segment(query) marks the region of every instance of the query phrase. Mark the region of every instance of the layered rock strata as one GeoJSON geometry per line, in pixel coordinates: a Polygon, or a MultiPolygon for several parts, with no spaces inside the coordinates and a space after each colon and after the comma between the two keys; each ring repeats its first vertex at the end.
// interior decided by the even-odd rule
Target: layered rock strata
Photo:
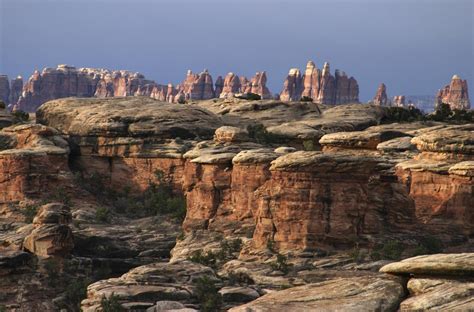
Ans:
{"type": "Polygon", "coordinates": [[[438,106],[442,103],[449,105],[451,109],[458,109],[458,110],[470,108],[470,102],[468,92],[468,88],[467,81],[461,79],[458,75],[454,75],[450,83],[443,88],[439,90],[436,96],[436,106],[438,106]]]}
{"type": "Polygon", "coordinates": [[[298,101],[303,97],[312,99],[314,103],[335,105],[336,104],[357,103],[359,90],[357,81],[352,77],[348,77],[345,72],[335,71],[335,76],[331,75],[329,64],[325,63],[322,70],[319,70],[313,62],[309,61],[307,65],[303,76],[298,69],[294,68],[290,69],[289,73],[284,83],[284,86],[280,96],[281,101],[298,101]]]}

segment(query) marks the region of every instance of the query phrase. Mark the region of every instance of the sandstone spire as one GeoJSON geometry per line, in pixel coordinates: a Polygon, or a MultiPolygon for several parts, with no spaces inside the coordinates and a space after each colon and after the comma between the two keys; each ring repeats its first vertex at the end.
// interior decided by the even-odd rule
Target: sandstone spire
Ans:
{"type": "Polygon", "coordinates": [[[442,103],[448,104],[452,109],[470,109],[470,102],[468,92],[468,88],[467,81],[461,79],[458,75],[454,75],[449,85],[446,85],[443,89],[439,90],[436,96],[436,107],[442,103]]]}
{"type": "Polygon", "coordinates": [[[386,85],[383,83],[381,83],[378,88],[375,96],[372,101],[373,104],[382,106],[386,106],[388,103],[388,99],[386,91],[386,85]]]}

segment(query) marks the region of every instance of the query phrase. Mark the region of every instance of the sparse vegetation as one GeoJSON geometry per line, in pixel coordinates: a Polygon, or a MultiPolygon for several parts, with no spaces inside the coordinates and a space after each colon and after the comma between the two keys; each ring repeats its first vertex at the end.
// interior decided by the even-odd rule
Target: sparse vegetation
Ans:
{"type": "Polygon", "coordinates": [[[218,289],[216,286],[216,282],[211,279],[207,276],[204,276],[197,279],[194,284],[195,286],[195,290],[194,292],[200,304],[200,311],[206,312],[210,312],[219,311],[222,305],[222,296],[218,293],[218,289]]]}
{"type": "Polygon", "coordinates": [[[113,293],[108,297],[103,296],[101,300],[101,306],[102,312],[121,312],[126,310],[122,307],[122,306],[119,301],[119,297],[113,293]]]}
{"type": "Polygon", "coordinates": [[[302,96],[304,97],[301,97],[300,101],[303,102],[313,102],[313,99],[311,97],[307,96],[302,96]]]}
{"type": "Polygon", "coordinates": [[[353,249],[349,254],[349,255],[354,262],[359,263],[364,259],[364,254],[361,250],[357,244],[356,244],[353,249]]]}
{"type": "Polygon", "coordinates": [[[245,94],[238,96],[236,96],[237,98],[242,99],[248,100],[250,101],[261,100],[261,96],[259,94],[251,93],[245,93],[245,94]]]}
{"type": "Polygon", "coordinates": [[[20,110],[16,110],[11,113],[12,117],[12,120],[14,124],[23,123],[28,121],[29,119],[29,114],[26,112],[20,110]]]}
{"type": "Polygon", "coordinates": [[[271,266],[273,270],[277,270],[282,272],[286,275],[289,271],[292,265],[287,263],[287,257],[279,253],[278,253],[275,261],[270,263],[270,267],[271,266]]]}
{"type": "Polygon", "coordinates": [[[109,222],[110,218],[110,210],[107,208],[103,207],[99,207],[96,211],[95,216],[96,221],[103,223],[105,223],[109,222]]]}
{"type": "Polygon", "coordinates": [[[396,240],[390,240],[386,242],[375,246],[370,255],[371,259],[376,261],[377,260],[385,259],[390,260],[399,260],[401,257],[404,247],[401,242],[400,242],[396,240]]]}
{"type": "Polygon", "coordinates": [[[25,222],[28,223],[32,223],[34,218],[36,215],[38,211],[39,207],[38,205],[28,205],[23,209],[21,211],[22,213],[25,217],[25,222]]]}
{"type": "Polygon", "coordinates": [[[66,289],[64,296],[67,303],[69,307],[75,311],[81,311],[80,306],[81,301],[86,298],[87,294],[87,286],[92,282],[86,278],[77,278],[79,279],[74,279],[69,283],[67,284],[66,289]]]}
{"type": "Polygon", "coordinates": [[[455,123],[459,123],[474,122],[474,110],[467,111],[469,110],[452,110],[448,104],[442,103],[436,108],[435,112],[427,116],[427,119],[437,121],[455,123]]]}
{"type": "Polygon", "coordinates": [[[204,253],[202,250],[197,250],[187,259],[193,262],[202,264],[213,268],[217,268],[221,263],[231,259],[235,258],[234,253],[239,252],[242,246],[242,242],[240,238],[232,240],[225,240],[221,242],[219,251],[208,251],[204,253]]]}
{"type": "Polygon", "coordinates": [[[439,253],[443,251],[443,245],[441,241],[437,238],[433,236],[429,235],[428,235],[420,239],[420,245],[416,247],[414,251],[413,252],[413,256],[416,256],[426,254],[432,254],[439,253]]]}
{"type": "Polygon", "coordinates": [[[303,146],[305,151],[314,151],[315,149],[314,142],[311,140],[307,140],[303,141],[303,146]]]}
{"type": "Polygon", "coordinates": [[[49,286],[52,287],[56,286],[57,283],[60,275],[60,270],[58,261],[55,259],[47,259],[44,264],[44,268],[46,272],[47,276],[47,281],[49,286]]]}
{"type": "Polygon", "coordinates": [[[63,204],[66,206],[72,206],[72,200],[71,196],[67,193],[66,189],[62,187],[59,187],[52,193],[48,196],[47,201],[50,202],[58,202],[63,204]]]}
{"type": "MultiPolygon", "coordinates": [[[[5,109],[6,107],[6,103],[5,102],[0,100],[0,109],[5,109]]],[[[0,307],[0,312],[1,310],[1,305],[0,307]]]]}
{"type": "Polygon", "coordinates": [[[275,241],[273,239],[269,239],[268,241],[267,239],[267,243],[266,246],[269,251],[274,253],[276,252],[275,245],[275,241]]]}
{"type": "Polygon", "coordinates": [[[253,125],[248,125],[247,127],[247,131],[249,135],[249,139],[250,138],[261,144],[267,144],[280,143],[284,141],[283,138],[277,135],[271,133],[267,131],[265,127],[261,124],[255,124],[253,125]]]}
{"type": "Polygon", "coordinates": [[[251,285],[255,283],[254,281],[247,273],[243,272],[238,272],[230,271],[228,275],[228,284],[231,285],[251,285]]]}
{"type": "Polygon", "coordinates": [[[386,116],[382,119],[382,123],[392,123],[409,122],[420,121],[425,119],[422,112],[417,108],[411,106],[407,108],[399,107],[385,107],[386,116]]]}

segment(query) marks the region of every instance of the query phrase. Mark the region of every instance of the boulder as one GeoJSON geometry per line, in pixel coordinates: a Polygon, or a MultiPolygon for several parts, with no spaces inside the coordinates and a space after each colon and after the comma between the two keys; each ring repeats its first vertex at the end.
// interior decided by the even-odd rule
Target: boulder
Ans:
{"type": "Polygon", "coordinates": [[[369,276],[364,277],[344,278],[340,278],[326,281],[287,289],[270,293],[244,305],[233,308],[228,311],[233,312],[293,311],[297,312],[310,311],[397,311],[398,307],[404,296],[404,289],[402,285],[399,281],[378,276],[369,276]]]}
{"type": "Polygon", "coordinates": [[[474,276],[474,253],[461,253],[459,254],[442,254],[424,255],[406,259],[399,262],[391,263],[381,268],[379,272],[402,275],[413,275],[418,276],[418,275],[441,276],[461,276],[465,277],[474,276]]]}
{"type": "Polygon", "coordinates": [[[228,126],[224,126],[219,128],[215,130],[214,140],[217,142],[225,143],[240,142],[247,141],[249,140],[248,133],[246,130],[236,127],[228,126]]]}

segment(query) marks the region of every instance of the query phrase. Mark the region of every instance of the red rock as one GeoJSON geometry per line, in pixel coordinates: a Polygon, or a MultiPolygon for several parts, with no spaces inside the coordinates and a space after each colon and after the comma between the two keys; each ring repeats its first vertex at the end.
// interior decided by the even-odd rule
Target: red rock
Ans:
{"type": "Polygon", "coordinates": [[[358,96],[359,90],[357,82],[353,77],[349,77],[343,72],[336,70],[335,77],[331,75],[328,62],[324,64],[323,71],[320,71],[312,61],[308,61],[303,77],[301,77],[298,69],[291,69],[289,74],[285,80],[283,89],[280,95],[280,99],[284,101],[295,101],[299,100],[303,97],[313,98],[313,102],[321,104],[335,104],[356,103],[359,101],[358,96]]]}
{"type": "Polygon", "coordinates": [[[210,99],[214,98],[215,94],[214,89],[212,78],[206,68],[202,73],[198,74],[193,74],[191,70],[188,70],[186,78],[178,88],[178,94],[177,99],[190,100],[199,100],[210,99]]]}
{"type": "Polygon", "coordinates": [[[386,91],[386,87],[384,83],[382,83],[378,88],[375,96],[372,101],[373,104],[381,106],[386,106],[388,103],[388,99],[386,91]]]}
{"type": "Polygon", "coordinates": [[[228,98],[233,97],[235,93],[236,94],[241,92],[241,82],[239,76],[235,75],[235,74],[231,72],[226,75],[226,76],[224,80],[224,83],[222,91],[219,95],[220,98],[228,98]]]}
{"type": "MultiPolygon", "coordinates": [[[[251,80],[251,87],[250,92],[256,94],[260,95],[262,99],[271,99],[272,97],[271,93],[270,92],[266,86],[267,77],[266,76],[266,72],[264,71],[262,72],[257,72],[253,78],[251,80]]],[[[243,93],[250,93],[247,90],[243,93]]]]}
{"type": "Polygon", "coordinates": [[[454,75],[449,85],[446,85],[444,88],[439,90],[436,96],[436,104],[437,106],[443,103],[447,104],[453,109],[470,109],[470,102],[468,92],[468,88],[467,81],[461,79],[458,75],[454,75]]]}
{"type": "Polygon", "coordinates": [[[223,80],[222,76],[218,76],[215,83],[215,96],[218,97],[219,97],[223,90],[224,84],[224,78],[223,80]]]}

